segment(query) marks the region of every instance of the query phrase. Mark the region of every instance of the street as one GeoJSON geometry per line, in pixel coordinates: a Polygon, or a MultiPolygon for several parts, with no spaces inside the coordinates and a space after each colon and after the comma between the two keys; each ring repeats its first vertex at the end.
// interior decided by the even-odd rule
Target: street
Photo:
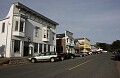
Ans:
{"type": "Polygon", "coordinates": [[[94,55],[83,57],[76,57],[75,59],[71,59],[62,61],[54,62],[56,63],[46,62],[41,62],[33,64],[34,63],[30,64],[27,64],[15,66],[1,67],[0,70],[0,78],[120,78],[119,75],[116,65],[116,62],[111,58],[113,58],[111,53],[104,53],[100,54],[94,55]]]}

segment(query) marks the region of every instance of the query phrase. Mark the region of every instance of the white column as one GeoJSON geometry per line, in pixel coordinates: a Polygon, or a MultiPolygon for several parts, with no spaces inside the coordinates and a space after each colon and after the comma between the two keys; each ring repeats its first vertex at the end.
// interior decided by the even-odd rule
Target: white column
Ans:
{"type": "Polygon", "coordinates": [[[39,42],[38,44],[38,54],[39,52],[39,42]]]}
{"type": "Polygon", "coordinates": [[[44,44],[42,44],[42,54],[44,51],[44,44]]]}
{"type": "Polygon", "coordinates": [[[21,41],[21,57],[23,57],[24,45],[24,41],[21,41]]]}
{"type": "Polygon", "coordinates": [[[46,44],[46,52],[48,52],[48,44],[46,44]]]}

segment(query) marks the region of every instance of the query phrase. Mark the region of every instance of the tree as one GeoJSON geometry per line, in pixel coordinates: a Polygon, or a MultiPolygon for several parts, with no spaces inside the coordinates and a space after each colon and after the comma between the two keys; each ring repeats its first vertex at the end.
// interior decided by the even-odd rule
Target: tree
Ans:
{"type": "Polygon", "coordinates": [[[117,49],[120,49],[120,40],[117,40],[113,42],[111,46],[113,51],[117,49]]]}
{"type": "Polygon", "coordinates": [[[99,47],[104,50],[109,51],[111,51],[111,44],[103,43],[101,43],[97,42],[96,45],[98,49],[99,47]]]}

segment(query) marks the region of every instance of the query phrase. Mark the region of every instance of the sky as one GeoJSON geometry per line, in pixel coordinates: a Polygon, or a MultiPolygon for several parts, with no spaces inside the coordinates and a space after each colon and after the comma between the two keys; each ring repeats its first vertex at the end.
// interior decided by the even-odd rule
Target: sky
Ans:
{"type": "Polygon", "coordinates": [[[76,38],[81,38],[86,37],[91,40],[91,44],[96,44],[96,42],[106,43],[110,44],[114,41],[116,40],[120,40],[120,0],[0,0],[0,19],[4,18],[7,14],[9,10],[11,5],[15,2],[19,2],[25,5],[39,13],[53,20],[59,24],[57,27],[57,34],[64,33],[66,29],[67,30],[73,33],[75,39],[76,38]]]}

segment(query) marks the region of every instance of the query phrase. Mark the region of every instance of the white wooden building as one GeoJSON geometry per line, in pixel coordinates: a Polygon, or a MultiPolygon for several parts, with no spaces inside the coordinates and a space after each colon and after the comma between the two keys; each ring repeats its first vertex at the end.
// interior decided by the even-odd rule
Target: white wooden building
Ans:
{"type": "Polygon", "coordinates": [[[13,3],[12,6],[11,6],[8,14],[4,19],[0,20],[0,53],[3,54],[4,57],[22,57],[36,54],[42,52],[52,51],[56,51],[56,26],[59,24],[54,21],[33,10],[26,6],[18,2],[17,3],[13,3]]]}

